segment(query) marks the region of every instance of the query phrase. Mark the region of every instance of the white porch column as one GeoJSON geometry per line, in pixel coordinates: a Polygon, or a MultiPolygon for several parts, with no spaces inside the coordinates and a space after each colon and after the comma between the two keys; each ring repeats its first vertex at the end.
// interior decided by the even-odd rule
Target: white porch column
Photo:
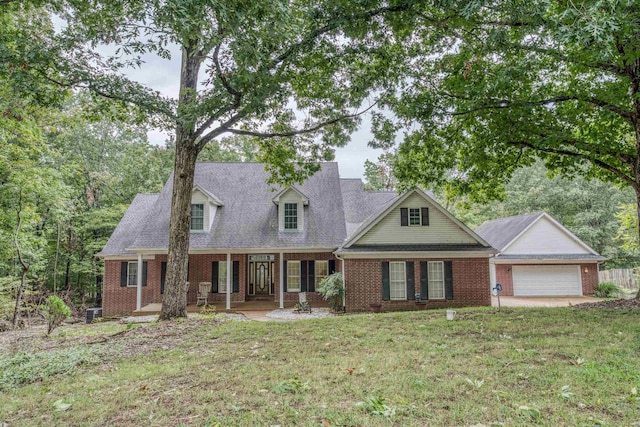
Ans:
{"type": "Polygon", "coordinates": [[[286,274],[283,267],[284,267],[284,257],[282,252],[280,253],[279,254],[279,273],[280,271],[279,278],[279,308],[282,309],[284,308],[284,274],[286,274]]]}
{"type": "Polygon", "coordinates": [[[492,292],[494,287],[495,289],[496,281],[496,266],[494,258],[490,258],[489,262],[490,270],[490,280],[491,290],[492,292]]]}
{"type": "Polygon", "coordinates": [[[226,277],[226,309],[229,310],[231,309],[231,277],[233,273],[231,261],[231,254],[227,252],[226,269],[227,272],[226,277]]]}
{"type": "Polygon", "coordinates": [[[136,306],[136,310],[141,310],[142,288],[142,284],[143,262],[143,257],[141,253],[138,254],[137,271],[137,287],[136,306]]]}

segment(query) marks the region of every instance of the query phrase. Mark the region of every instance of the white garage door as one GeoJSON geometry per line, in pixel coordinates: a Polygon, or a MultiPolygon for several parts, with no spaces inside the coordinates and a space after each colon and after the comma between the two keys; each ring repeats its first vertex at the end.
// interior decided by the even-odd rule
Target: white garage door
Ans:
{"type": "Polygon", "coordinates": [[[514,292],[514,296],[557,296],[582,295],[581,289],[580,268],[578,265],[548,265],[544,266],[513,266],[512,272],[514,292]]]}

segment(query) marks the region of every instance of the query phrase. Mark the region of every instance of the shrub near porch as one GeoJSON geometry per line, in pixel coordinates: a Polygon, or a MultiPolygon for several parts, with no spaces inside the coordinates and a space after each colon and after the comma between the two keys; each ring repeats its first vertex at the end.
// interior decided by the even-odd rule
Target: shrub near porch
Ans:
{"type": "MultiPolygon", "coordinates": [[[[103,344],[81,345],[78,330],[92,331],[93,325],[75,329],[72,339],[64,335],[67,326],[55,331],[48,345],[97,348],[102,357],[73,373],[0,393],[0,419],[10,425],[55,424],[168,425],[461,425],[502,423],[506,425],[631,425],[640,419],[640,363],[637,357],[637,326],[640,322],[640,310],[508,309],[501,312],[485,309],[459,309],[456,321],[446,321],[443,311],[351,315],[335,318],[294,322],[220,322],[210,319],[154,324],[136,328],[103,344]],[[67,411],[55,410],[55,401],[73,405],[67,411]],[[122,349],[137,349],[122,356],[122,349]]],[[[40,340],[28,341],[29,351],[43,353],[40,340]]]]}

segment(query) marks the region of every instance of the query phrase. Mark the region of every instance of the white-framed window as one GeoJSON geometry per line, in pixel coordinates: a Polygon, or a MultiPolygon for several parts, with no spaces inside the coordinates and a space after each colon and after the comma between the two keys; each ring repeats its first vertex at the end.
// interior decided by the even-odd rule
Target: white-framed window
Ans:
{"type": "Polygon", "coordinates": [[[137,271],[138,263],[136,262],[128,262],[127,279],[127,287],[136,287],[137,285],[137,271]]]}
{"type": "Polygon", "coordinates": [[[218,292],[221,293],[226,293],[227,291],[227,262],[222,262],[222,261],[218,263],[218,292]]]}
{"type": "Polygon", "coordinates": [[[328,270],[328,261],[315,261],[315,289],[317,290],[318,287],[320,283],[324,278],[328,276],[329,271],[328,270]]]}
{"type": "Polygon", "coordinates": [[[406,289],[406,266],[405,262],[389,262],[390,288],[390,300],[407,300],[406,289]]]}
{"type": "Polygon", "coordinates": [[[445,299],[444,272],[444,262],[440,261],[428,261],[428,299],[445,299]]]}
{"type": "Polygon", "coordinates": [[[409,208],[409,225],[421,225],[421,212],[420,208],[409,208]]]}
{"type": "Polygon", "coordinates": [[[300,275],[300,261],[287,261],[287,291],[292,292],[300,292],[300,284],[301,280],[300,275]]]}
{"type": "Polygon", "coordinates": [[[298,203],[284,203],[284,230],[298,230],[298,203]]]}
{"type": "Polygon", "coordinates": [[[199,231],[204,230],[204,204],[191,204],[191,220],[190,229],[193,231],[199,231]]]}

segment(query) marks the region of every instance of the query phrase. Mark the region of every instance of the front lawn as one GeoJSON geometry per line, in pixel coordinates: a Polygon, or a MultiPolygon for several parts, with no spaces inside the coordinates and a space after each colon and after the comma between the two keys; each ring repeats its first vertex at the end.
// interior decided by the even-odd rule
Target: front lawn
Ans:
{"type": "Polygon", "coordinates": [[[640,425],[640,335],[640,310],[506,309],[499,313],[489,308],[458,310],[456,321],[447,321],[443,311],[356,315],[294,322],[256,322],[222,321],[211,318],[128,327],[116,324],[63,327],[49,339],[34,337],[1,347],[0,361],[8,372],[18,368],[10,363],[28,354],[34,371],[66,353],[82,356],[75,368],[40,375],[32,373],[16,384],[0,383],[0,424],[17,425],[321,425],[421,425],[640,425]]]}

